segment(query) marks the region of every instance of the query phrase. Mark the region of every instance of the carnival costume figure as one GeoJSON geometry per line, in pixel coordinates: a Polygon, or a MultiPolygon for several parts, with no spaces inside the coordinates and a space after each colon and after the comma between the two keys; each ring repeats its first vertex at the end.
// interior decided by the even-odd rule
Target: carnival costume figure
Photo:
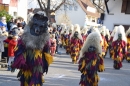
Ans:
{"type": "Polygon", "coordinates": [[[66,54],[70,54],[70,37],[72,34],[74,27],[72,24],[68,29],[68,33],[65,41],[66,43],[66,54]]]}
{"type": "Polygon", "coordinates": [[[109,43],[109,50],[110,58],[111,58],[114,52],[113,47],[112,49],[112,44],[113,38],[118,28],[118,26],[115,26],[114,29],[111,34],[110,39],[108,45],[109,43]]]}
{"type": "Polygon", "coordinates": [[[81,30],[81,34],[83,39],[83,43],[84,43],[87,37],[87,35],[88,27],[86,26],[81,30]]]}
{"type": "Polygon", "coordinates": [[[74,27],[73,35],[72,33],[70,40],[71,40],[70,44],[71,43],[70,47],[71,53],[70,53],[72,60],[73,63],[75,64],[77,62],[79,55],[79,51],[80,51],[83,44],[83,42],[82,37],[80,32],[80,28],[78,24],[77,23],[74,27]]]}
{"type": "Polygon", "coordinates": [[[101,29],[101,33],[100,31],[102,38],[102,44],[101,42],[102,48],[102,55],[105,59],[105,57],[107,50],[108,45],[105,37],[106,35],[106,27],[104,25],[101,29]]]}
{"type": "Polygon", "coordinates": [[[126,35],[125,37],[124,27],[123,26],[119,26],[116,33],[115,34],[113,39],[112,46],[114,51],[112,57],[112,58],[114,62],[113,68],[114,67],[116,69],[120,69],[122,66],[122,62],[124,58],[125,54],[126,56],[127,49],[126,42],[127,44],[126,35]]]}
{"type": "Polygon", "coordinates": [[[56,43],[55,34],[51,34],[51,39],[50,40],[51,44],[50,49],[51,55],[54,56],[55,55],[56,47],[57,44],[56,43]]]}
{"type": "Polygon", "coordinates": [[[130,61],[130,28],[126,31],[127,43],[127,52],[126,59],[129,63],[130,61]]]}
{"type": "Polygon", "coordinates": [[[62,29],[61,34],[61,39],[62,45],[65,49],[66,45],[65,41],[67,32],[66,25],[64,24],[61,25],[62,29]]]}
{"type": "MultiPolygon", "coordinates": [[[[21,85],[19,86],[42,86],[43,82],[43,73],[48,72],[48,67],[49,65],[52,61],[53,60],[51,55],[49,53],[48,54],[50,45],[49,41],[50,37],[49,36],[48,27],[47,27],[48,25],[47,20],[48,22],[48,18],[44,16],[43,12],[40,11],[36,13],[25,27],[25,31],[21,37],[21,38],[18,42],[17,49],[15,53],[15,57],[14,61],[12,65],[12,68],[14,69],[15,68],[20,69],[20,74],[21,72],[20,79],[21,85]]],[[[15,70],[13,70],[11,71],[13,72],[15,70]]]]}
{"type": "Polygon", "coordinates": [[[100,43],[101,39],[100,38],[100,34],[96,32],[93,32],[89,34],[82,48],[80,53],[79,66],[78,70],[82,73],[80,81],[80,86],[98,86],[99,78],[99,77],[97,72],[103,72],[104,70],[104,62],[102,56],[101,58],[102,51],[102,47],[100,43]]]}

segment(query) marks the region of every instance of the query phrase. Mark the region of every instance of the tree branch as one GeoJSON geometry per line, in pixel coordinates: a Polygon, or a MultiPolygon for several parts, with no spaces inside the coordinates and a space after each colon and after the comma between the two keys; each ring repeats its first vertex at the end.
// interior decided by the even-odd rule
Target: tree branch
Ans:
{"type": "Polygon", "coordinates": [[[67,0],[63,0],[56,8],[55,10],[51,10],[54,12],[58,10],[66,1],[67,0]]]}
{"type": "Polygon", "coordinates": [[[46,10],[44,8],[43,10],[42,4],[41,6],[40,0],[37,0],[41,10],[44,11],[46,10]]]}

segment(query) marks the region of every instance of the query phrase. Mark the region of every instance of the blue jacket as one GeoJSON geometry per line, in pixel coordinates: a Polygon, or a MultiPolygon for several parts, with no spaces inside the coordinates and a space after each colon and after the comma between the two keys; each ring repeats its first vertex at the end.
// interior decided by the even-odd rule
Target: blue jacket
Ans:
{"type": "Polygon", "coordinates": [[[4,26],[5,28],[6,26],[6,31],[8,31],[7,24],[3,24],[0,20],[0,27],[4,26]]]}

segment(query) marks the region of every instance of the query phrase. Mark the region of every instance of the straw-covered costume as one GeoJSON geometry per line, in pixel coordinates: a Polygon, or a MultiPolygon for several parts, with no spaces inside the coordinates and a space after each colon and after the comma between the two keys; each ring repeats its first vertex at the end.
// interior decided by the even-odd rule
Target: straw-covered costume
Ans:
{"type": "Polygon", "coordinates": [[[52,58],[50,54],[48,54],[49,50],[50,43],[49,42],[50,37],[49,36],[48,27],[47,29],[48,23],[47,24],[48,18],[44,16],[43,12],[37,12],[32,18],[29,22],[27,26],[24,27],[25,31],[21,37],[21,38],[18,42],[17,51],[16,49],[15,55],[15,59],[12,65],[12,68],[15,68],[20,69],[20,79],[21,85],[19,86],[42,86],[42,77],[44,72],[46,72],[47,74],[49,64],[51,63],[53,59],[52,58]]]}
{"type": "Polygon", "coordinates": [[[112,46],[114,51],[113,52],[112,58],[114,61],[114,65],[112,66],[116,69],[120,69],[122,66],[122,61],[124,58],[126,54],[127,50],[127,45],[126,47],[127,42],[124,30],[124,27],[123,26],[119,26],[116,33],[115,34],[113,39],[112,46]]]}
{"type": "Polygon", "coordinates": [[[98,72],[103,72],[104,70],[104,62],[102,57],[101,56],[102,51],[102,47],[100,43],[101,42],[100,35],[100,34],[96,32],[93,32],[89,34],[81,50],[80,55],[79,66],[78,70],[82,73],[80,81],[80,86],[98,86],[99,78],[98,73],[96,72],[100,71],[98,72]]]}

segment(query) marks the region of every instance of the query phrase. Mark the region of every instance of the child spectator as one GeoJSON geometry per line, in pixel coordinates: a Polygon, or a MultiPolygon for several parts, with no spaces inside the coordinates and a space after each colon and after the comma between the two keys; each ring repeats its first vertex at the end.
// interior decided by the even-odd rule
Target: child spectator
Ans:
{"type": "Polygon", "coordinates": [[[9,60],[8,55],[8,45],[10,41],[12,38],[12,36],[10,34],[6,40],[4,40],[4,52],[2,52],[2,57],[7,57],[7,61],[8,63],[8,58],[9,60]]]}
{"type": "Polygon", "coordinates": [[[50,52],[53,57],[55,55],[56,47],[56,43],[55,34],[52,34],[51,36],[50,43],[51,41],[50,52]]]}
{"type": "Polygon", "coordinates": [[[8,71],[12,70],[11,69],[11,61],[12,63],[15,57],[14,55],[17,44],[18,36],[18,30],[14,28],[13,29],[12,34],[13,36],[8,45],[8,55],[9,59],[8,64],[8,71]]]}

